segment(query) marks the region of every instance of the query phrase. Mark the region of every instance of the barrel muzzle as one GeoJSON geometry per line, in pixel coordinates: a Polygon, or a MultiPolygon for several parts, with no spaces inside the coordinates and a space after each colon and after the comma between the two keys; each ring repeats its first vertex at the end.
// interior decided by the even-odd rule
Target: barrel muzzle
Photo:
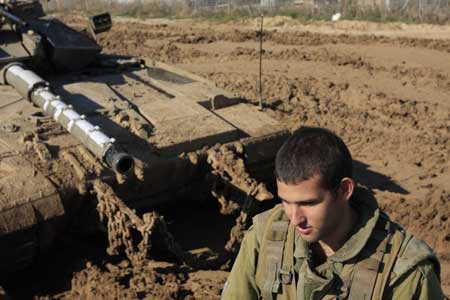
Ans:
{"type": "Polygon", "coordinates": [[[113,169],[115,171],[121,174],[124,174],[130,171],[134,166],[134,161],[132,157],[117,146],[113,144],[110,148],[106,151],[104,159],[107,165],[113,169]]]}

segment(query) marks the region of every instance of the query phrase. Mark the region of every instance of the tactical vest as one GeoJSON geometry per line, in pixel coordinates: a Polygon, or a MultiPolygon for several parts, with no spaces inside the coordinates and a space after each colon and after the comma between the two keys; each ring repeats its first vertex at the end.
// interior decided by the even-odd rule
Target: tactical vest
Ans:
{"type": "MultiPolygon", "coordinates": [[[[416,266],[419,262],[429,259],[434,263],[435,270],[439,277],[439,263],[432,251],[425,243],[415,238],[393,222],[384,214],[380,213],[376,227],[372,232],[369,240],[361,252],[356,257],[356,262],[344,264],[342,271],[339,275],[345,286],[339,295],[326,295],[320,299],[340,299],[359,300],[382,299],[386,286],[391,286],[404,274],[416,266]]],[[[289,220],[280,204],[273,209],[254,217],[253,221],[260,247],[256,272],[256,282],[260,290],[262,298],[272,300],[277,299],[296,300],[297,292],[294,263],[295,228],[289,225],[289,220]]]]}

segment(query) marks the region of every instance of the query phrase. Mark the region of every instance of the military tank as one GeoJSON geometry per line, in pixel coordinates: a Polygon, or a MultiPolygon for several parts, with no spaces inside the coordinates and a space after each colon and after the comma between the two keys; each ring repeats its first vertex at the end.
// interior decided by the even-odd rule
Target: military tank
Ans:
{"type": "Polygon", "coordinates": [[[274,155],[288,134],[275,119],[259,108],[215,86],[212,82],[185,71],[150,59],[147,63],[138,58],[102,54],[102,48],[96,41],[96,35],[112,28],[111,16],[106,13],[89,18],[87,28],[82,31],[74,30],[57,19],[47,16],[38,0],[2,0],[0,4],[0,247],[0,273],[5,274],[27,267],[65,231],[74,218],[83,214],[82,223],[89,224],[91,219],[108,233],[110,255],[124,253],[131,258],[148,257],[152,234],[157,230],[165,235],[166,248],[184,262],[202,264],[177,244],[156,208],[180,201],[203,201],[212,194],[219,200],[222,213],[238,216],[224,252],[235,252],[250,217],[259,203],[273,197],[262,182],[271,176],[274,155]]]}

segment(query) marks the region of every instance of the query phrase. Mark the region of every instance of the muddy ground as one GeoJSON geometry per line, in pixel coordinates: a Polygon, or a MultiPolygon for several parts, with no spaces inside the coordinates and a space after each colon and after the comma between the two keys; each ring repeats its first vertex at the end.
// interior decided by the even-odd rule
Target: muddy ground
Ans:
{"type": "MultiPolygon", "coordinates": [[[[374,190],[381,206],[398,222],[431,245],[441,259],[443,288],[450,294],[450,158],[450,27],[395,24],[375,24],[359,22],[327,23],[303,25],[286,18],[266,19],[263,64],[263,94],[267,107],[290,129],[305,125],[327,127],[339,134],[349,146],[355,160],[358,181],[374,190]]],[[[150,261],[138,266],[131,266],[126,260],[105,258],[103,241],[93,241],[96,250],[75,248],[69,256],[60,254],[70,245],[79,245],[74,238],[65,241],[53,252],[58,254],[41,261],[38,267],[47,271],[25,276],[26,292],[17,287],[11,292],[20,298],[115,299],[218,299],[229,270],[198,270],[177,264],[168,258],[165,262],[150,261]],[[63,263],[69,266],[57,277],[49,275],[63,263]]],[[[258,26],[257,19],[223,24],[189,20],[171,21],[166,20],[136,21],[122,19],[114,24],[113,30],[102,35],[100,41],[106,52],[139,56],[145,58],[149,64],[153,59],[173,64],[211,80],[221,87],[256,103],[258,98],[259,43],[256,33],[258,26]]],[[[185,237],[183,245],[188,248],[200,247],[204,236],[217,234],[218,243],[227,241],[226,230],[218,229],[216,233],[197,220],[187,239],[185,233],[179,231],[178,236],[185,237]]],[[[203,207],[194,219],[200,220],[209,210],[203,207]]],[[[69,19],[72,23],[79,24],[77,19],[69,19]]],[[[214,216],[210,216],[211,223],[217,220],[214,216]]]]}

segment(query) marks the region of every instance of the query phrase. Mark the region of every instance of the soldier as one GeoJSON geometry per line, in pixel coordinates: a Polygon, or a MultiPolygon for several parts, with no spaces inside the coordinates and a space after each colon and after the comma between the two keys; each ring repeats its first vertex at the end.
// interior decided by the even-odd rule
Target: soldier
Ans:
{"type": "Polygon", "coordinates": [[[440,267],[437,258],[427,245],[390,220],[378,207],[375,199],[369,191],[361,187],[356,187],[352,177],[352,159],[349,151],[341,139],[328,130],[319,128],[300,128],[288,139],[277,154],[275,165],[278,193],[281,203],[273,208],[254,217],[252,226],[246,234],[222,295],[222,300],[281,299],[297,300],[334,299],[369,300],[374,299],[428,299],[439,300],[444,298],[440,285],[440,267]]]}

